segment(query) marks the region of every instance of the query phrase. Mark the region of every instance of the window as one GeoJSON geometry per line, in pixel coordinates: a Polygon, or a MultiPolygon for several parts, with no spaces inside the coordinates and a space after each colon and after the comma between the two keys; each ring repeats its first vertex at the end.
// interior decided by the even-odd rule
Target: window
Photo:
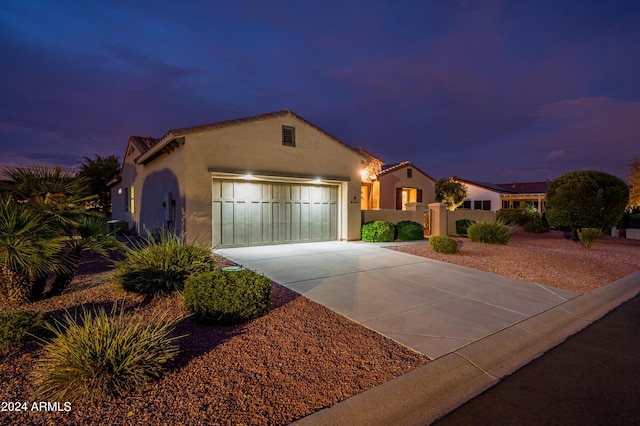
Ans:
{"type": "Polygon", "coordinates": [[[407,170],[407,178],[412,178],[412,170],[413,169],[409,168],[407,170]]]}
{"type": "Polygon", "coordinates": [[[504,209],[508,209],[510,208],[510,204],[509,201],[505,200],[503,200],[502,203],[502,208],[504,209]]]}
{"type": "Polygon", "coordinates": [[[491,210],[491,200],[475,200],[474,203],[474,210],[491,210]]]}
{"type": "Polygon", "coordinates": [[[130,212],[133,213],[135,212],[134,207],[134,200],[135,198],[134,193],[134,189],[133,185],[130,189],[130,212]]]}
{"type": "Polygon", "coordinates": [[[471,209],[471,200],[465,200],[460,207],[460,208],[465,209],[471,209]]]}
{"type": "Polygon", "coordinates": [[[124,211],[127,212],[130,210],[130,205],[129,190],[128,188],[124,188],[123,193],[123,199],[124,211]]]}
{"type": "Polygon", "coordinates": [[[282,129],[282,144],[286,146],[290,146],[295,147],[295,128],[291,126],[284,126],[283,124],[282,129]]]}

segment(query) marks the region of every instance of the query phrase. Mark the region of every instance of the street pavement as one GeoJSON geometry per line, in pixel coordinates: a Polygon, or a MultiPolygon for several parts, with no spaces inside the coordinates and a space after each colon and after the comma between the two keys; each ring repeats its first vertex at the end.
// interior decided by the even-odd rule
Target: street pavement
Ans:
{"type": "Polygon", "coordinates": [[[435,423],[437,426],[478,425],[640,425],[640,296],[636,296],[611,312],[604,317],[529,364],[435,423]]]}

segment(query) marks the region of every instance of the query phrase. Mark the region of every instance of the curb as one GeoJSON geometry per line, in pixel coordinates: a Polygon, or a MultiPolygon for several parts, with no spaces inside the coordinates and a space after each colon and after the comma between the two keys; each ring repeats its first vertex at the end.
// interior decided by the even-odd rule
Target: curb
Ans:
{"type": "Polygon", "coordinates": [[[419,368],[325,409],[316,412],[293,423],[298,426],[315,425],[387,425],[391,424],[418,425],[430,424],[499,382],[506,377],[602,317],[609,312],[640,293],[640,270],[589,293],[582,295],[521,321],[443,356],[419,368]]]}

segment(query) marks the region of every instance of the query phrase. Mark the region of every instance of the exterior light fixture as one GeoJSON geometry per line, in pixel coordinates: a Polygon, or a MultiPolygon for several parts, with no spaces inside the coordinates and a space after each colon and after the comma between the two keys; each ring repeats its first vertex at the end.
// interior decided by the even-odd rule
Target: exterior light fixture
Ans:
{"type": "Polygon", "coordinates": [[[248,173],[243,176],[243,179],[248,180],[253,180],[254,178],[252,174],[248,173]]]}

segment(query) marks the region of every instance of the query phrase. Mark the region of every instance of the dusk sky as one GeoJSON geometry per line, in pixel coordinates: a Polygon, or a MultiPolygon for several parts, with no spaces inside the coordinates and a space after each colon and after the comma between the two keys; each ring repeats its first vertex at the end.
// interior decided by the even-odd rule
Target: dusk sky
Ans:
{"type": "Polygon", "coordinates": [[[289,109],[351,146],[361,146],[389,164],[407,160],[435,178],[455,175],[467,179],[498,183],[552,179],[565,172],[581,169],[600,170],[624,177],[632,155],[640,155],[640,0],[589,1],[539,0],[393,1],[47,1],[3,0],[0,4],[0,53],[2,60],[0,87],[0,164],[50,163],[72,168],[93,154],[123,156],[130,135],[160,137],[171,129],[289,109]]]}

